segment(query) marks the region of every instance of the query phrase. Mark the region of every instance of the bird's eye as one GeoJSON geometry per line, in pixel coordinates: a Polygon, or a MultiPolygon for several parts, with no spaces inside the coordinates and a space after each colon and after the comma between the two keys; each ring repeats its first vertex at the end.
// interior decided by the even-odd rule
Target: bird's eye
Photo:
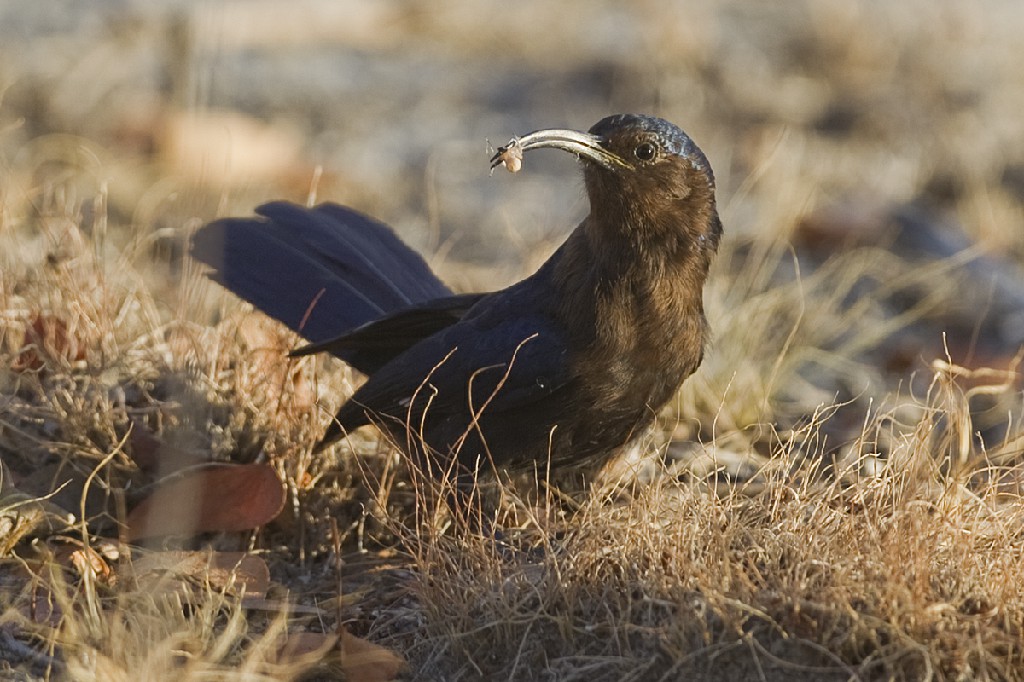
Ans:
{"type": "Polygon", "coordinates": [[[656,151],[655,145],[649,142],[642,142],[634,150],[634,154],[636,158],[642,161],[650,161],[655,157],[656,151]]]}

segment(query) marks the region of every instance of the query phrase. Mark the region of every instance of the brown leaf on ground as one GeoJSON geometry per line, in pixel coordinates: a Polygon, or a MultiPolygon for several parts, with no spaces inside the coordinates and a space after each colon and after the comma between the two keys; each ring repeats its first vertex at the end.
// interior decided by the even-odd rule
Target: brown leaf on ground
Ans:
{"type": "Polygon", "coordinates": [[[144,538],[172,535],[191,535],[207,532],[248,530],[266,524],[280,513],[285,501],[285,490],[275,470],[267,464],[232,465],[216,464],[202,467],[162,480],[151,495],[134,507],[125,520],[127,541],[134,541],[144,538]]]}
{"type": "Polygon", "coordinates": [[[196,580],[217,590],[244,591],[247,596],[264,597],[270,586],[270,574],[266,563],[262,558],[241,552],[205,552],[167,551],[147,553],[131,563],[129,570],[130,574],[141,581],[150,580],[168,575],[196,580]]]}
{"type": "Polygon", "coordinates": [[[96,549],[78,542],[78,546],[66,546],[56,553],[57,559],[63,563],[70,564],[80,576],[89,578],[106,585],[113,584],[116,580],[116,576],[103,556],[96,549]]]}
{"type": "Polygon", "coordinates": [[[67,362],[79,361],[85,358],[84,344],[70,331],[67,323],[58,317],[41,313],[37,313],[26,328],[20,351],[12,363],[12,369],[19,372],[40,370],[45,364],[45,357],[57,358],[67,362]]]}
{"type": "Polygon", "coordinates": [[[405,665],[404,659],[393,651],[341,630],[341,665],[349,682],[387,682],[395,679],[405,665]]]}

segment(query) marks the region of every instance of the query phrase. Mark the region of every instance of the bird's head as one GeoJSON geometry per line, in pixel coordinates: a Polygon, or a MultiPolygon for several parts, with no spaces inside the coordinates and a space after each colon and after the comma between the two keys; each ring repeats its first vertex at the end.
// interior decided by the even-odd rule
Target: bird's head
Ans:
{"type": "Polygon", "coordinates": [[[558,129],[540,130],[515,139],[493,157],[492,166],[518,159],[522,152],[540,148],[557,148],[577,155],[583,165],[584,178],[591,207],[591,218],[598,223],[595,228],[630,232],[619,236],[647,239],[657,236],[668,239],[676,238],[710,251],[716,250],[721,231],[715,201],[715,182],[713,172],[705,155],[684,131],[664,119],[636,114],[619,114],[604,118],[585,132],[558,129]]]}

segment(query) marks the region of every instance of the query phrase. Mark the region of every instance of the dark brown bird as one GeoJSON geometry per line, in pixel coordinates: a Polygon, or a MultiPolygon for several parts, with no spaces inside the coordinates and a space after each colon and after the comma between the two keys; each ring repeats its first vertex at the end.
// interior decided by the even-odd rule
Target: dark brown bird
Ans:
{"type": "Polygon", "coordinates": [[[328,204],[309,209],[286,203],[268,204],[257,210],[263,219],[223,219],[206,226],[194,236],[193,254],[214,268],[211,277],[313,342],[294,355],[327,351],[349,362],[369,378],[341,408],[322,439],[321,447],[366,424],[378,424],[424,468],[444,471],[454,462],[459,476],[469,476],[480,464],[508,467],[534,462],[563,466],[607,457],[638,438],[701,361],[707,335],[701,292],[722,231],[716,208],[714,177],[705,155],[682,130],[660,118],[631,114],[606,117],[586,132],[544,129],[514,140],[491,161],[516,169],[523,152],[550,146],[579,156],[591,212],[537,273],[499,292],[455,295],[387,227],[349,209],[328,204]]]}

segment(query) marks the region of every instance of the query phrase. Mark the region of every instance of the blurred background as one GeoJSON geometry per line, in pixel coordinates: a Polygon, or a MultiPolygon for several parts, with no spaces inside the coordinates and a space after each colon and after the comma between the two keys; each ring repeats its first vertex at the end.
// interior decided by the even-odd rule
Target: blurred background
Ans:
{"type": "Polygon", "coordinates": [[[108,249],[140,237],[153,243],[151,273],[155,281],[175,282],[188,230],[217,215],[245,214],[268,199],[344,202],[390,223],[459,289],[501,287],[535,268],[588,210],[572,159],[556,152],[535,154],[518,176],[488,172],[489,150],[514,135],[545,127],[586,128],[607,114],[625,111],[657,114],[679,124],[705,149],[718,177],[720,207],[729,240],[709,290],[709,309],[719,337],[733,335],[736,352],[719,351],[721,385],[736,377],[735,355],[748,356],[774,322],[742,317],[739,308],[780,282],[799,283],[799,295],[762,304],[780,321],[779,342],[762,349],[769,366],[801,323],[807,348],[837,352],[841,361],[803,358],[796,363],[820,390],[802,403],[861,395],[872,378],[900,377],[947,351],[965,364],[1004,363],[1024,340],[1024,8],[1017,0],[948,1],[822,0],[782,3],[729,0],[612,2],[339,0],[6,1],[0,5],[0,169],[4,230],[29,230],[48,215],[76,215],[84,230],[103,228],[108,249]],[[833,266],[838,255],[861,249],[854,273],[833,266]],[[829,318],[802,317],[805,310],[827,308],[829,318]],[[826,273],[805,288],[801,281],[824,268],[826,273]],[[874,369],[851,373],[849,359],[874,369]]]}
{"type": "Polygon", "coordinates": [[[318,199],[347,201],[389,221],[415,241],[448,240],[475,259],[508,257],[510,233],[530,241],[561,234],[585,211],[569,160],[556,153],[530,160],[530,172],[514,179],[487,176],[487,147],[542,126],[587,127],[606,114],[622,111],[650,112],[674,120],[705,148],[717,172],[731,234],[756,234],[779,228],[756,203],[763,197],[805,214],[840,198],[878,204],[926,198],[952,210],[972,236],[1019,257],[1024,247],[1024,230],[1019,223],[1024,178],[1024,7],[1012,0],[984,0],[978,3],[868,0],[771,3],[725,0],[689,2],[414,2],[399,0],[186,0],[8,1],[0,4],[0,143],[10,179],[4,194],[8,211],[38,200],[32,174],[57,164],[88,171],[109,191],[112,216],[141,230],[158,224],[176,227],[173,216],[248,210],[254,202],[283,197],[304,201],[315,183],[318,199]]]}

